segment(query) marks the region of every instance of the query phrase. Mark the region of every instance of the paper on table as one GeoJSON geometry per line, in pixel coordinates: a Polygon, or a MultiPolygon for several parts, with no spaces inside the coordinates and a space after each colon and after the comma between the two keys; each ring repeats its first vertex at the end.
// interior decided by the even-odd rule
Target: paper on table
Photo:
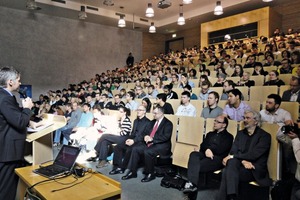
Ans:
{"type": "Polygon", "coordinates": [[[30,127],[27,127],[27,132],[37,132],[46,128],[54,124],[53,122],[46,122],[44,123],[42,124],[44,125],[38,126],[38,127],[34,129],[30,127]]]}

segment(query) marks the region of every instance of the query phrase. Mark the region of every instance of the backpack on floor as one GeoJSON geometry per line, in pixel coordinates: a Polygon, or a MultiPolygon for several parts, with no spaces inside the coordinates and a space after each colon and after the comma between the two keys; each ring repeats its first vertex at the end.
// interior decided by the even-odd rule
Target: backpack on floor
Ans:
{"type": "Polygon", "coordinates": [[[174,188],[180,190],[182,190],[184,188],[186,181],[187,180],[185,180],[179,175],[171,176],[167,174],[162,178],[161,182],[161,186],[163,187],[170,188],[174,188]]]}

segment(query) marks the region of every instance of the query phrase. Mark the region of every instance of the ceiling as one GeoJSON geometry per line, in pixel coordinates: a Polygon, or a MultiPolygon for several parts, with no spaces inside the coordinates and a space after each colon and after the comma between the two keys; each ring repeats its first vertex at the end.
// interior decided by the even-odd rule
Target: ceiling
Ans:
{"type": "MultiPolygon", "coordinates": [[[[28,12],[35,12],[78,20],[78,14],[81,5],[92,7],[92,9],[86,8],[88,18],[84,21],[112,26],[117,26],[119,17],[116,13],[124,14],[126,22],[126,29],[131,29],[148,32],[149,27],[151,22],[154,22],[157,30],[157,33],[168,34],[198,26],[202,23],[251,10],[268,6],[272,7],[278,5],[288,2],[293,0],[275,0],[269,3],[262,2],[262,0],[222,0],[221,2],[224,10],[224,14],[220,16],[215,16],[213,12],[216,2],[215,0],[193,0],[193,4],[183,5],[183,14],[186,20],[186,24],[182,26],[177,25],[177,21],[179,14],[179,6],[182,2],[182,0],[169,0],[172,4],[169,8],[161,9],[157,7],[158,0],[110,0],[115,4],[112,6],[107,6],[103,4],[103,0],[35,0],[42,9],[40,10],[32,11],[28,10],[28,12]],[[154,18],[149,18],[145,17],[145,13],[148,3],[152,3],[155,14],[154,18]]],[[[26,0],[0,0],[0,6],[3,6],[17,9],[26,10],[26,0]]]]}

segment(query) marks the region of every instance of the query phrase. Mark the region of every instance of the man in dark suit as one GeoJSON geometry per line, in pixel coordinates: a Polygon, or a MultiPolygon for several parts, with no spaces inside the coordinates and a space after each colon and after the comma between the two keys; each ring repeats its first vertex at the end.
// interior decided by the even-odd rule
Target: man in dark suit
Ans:
{"type": "Polygon", "coordinates": [[[290,89],[285,91],[284,92],[282,96],[282,101],[288,101],[295,102],[295,101],[299,103],[300,103],[300,79],[297,77],[293,76],[290,81],[290,89]]]}
{"type": "Polygon", "coordinates": [[[265,187],[271,186],[272,181],[269,177],[268,169],[267,164],[271,142],[271,138],[270,134],[266,132],[259,127],[261,121],[260,119],[260,115],[254,111],[245,111],[244,118],[244,123],[245,129],[238,132],[232,147],[228,156],[223,159],[223,163],[226,167],[224,169],[222,173],[222,179],[220,188],[219,193],[217,197],[218,200],[229,199],[236,199],[239,194],[238,188],[240,182],[247,182],[256,181],[260,186],[265,187]]]}
{"type": "MultiPolygon", "coordinates": [[[[206,134],[206,136],[200,146],[200,150],[196,149],[190,155],[188,163],[188,169],[187,173],[188,177],[188,180],[183,191],[184,193],[193,192],[197,192],[197,188],[199,177],[199,172],[203,173],[212,172],[223,168],[222,162],[223,158],[227,156],[231,148],[233,140],[233,137],[226,129],[228,125],[228,119],[222,115],[215,118],[214,123],[214,130],[206,134]]],[[[193,195],[194,199],[196,199],[196,195],[193,195]]]]}
{"type": "Polygon", "coordinates": [[[18,90],[20,85],[20,73],[12,67],[4,67],[0,69],[0,181],[0,199],[10,200],[14,200],[16,192],[18,180],[18,176],[14,172],[15,168],[20,166],[21,162],[24,158],[24,148],[27,130],[27,125],[29,125],[31,114],[31,109],[33,106],[32,100],[28,98],[22,100],[22,104],[23,108],[20,108],[12,92],[18,90]]]}
{"type": "Polygon", "coordinates": [[[149,123],[151,123],[149,131],[144,137],[144,142],[140,144],[133,147],[130,159],[127,168],[129,169],[128,173],[121,178],[124,180],[137,177],[137,171],[139,160],[144,156],[145,170],[144,168],[145,176],[140,182],[148,182],[155,179],[154,170],[154,166],[157,155],[164,156],[171,156],[171,138],[173,127],[173,125],[171,121],[164,117],[164,109],[158,105],[153,111],[154,119],[149,123]]]}
{"type": "Polygon", "coordinates": [[[132,131],[128,138],[124,143],[118,144],[114,147],[113,166],[113,170],[109,172],[110,175],[119,174],[123,174],[128,164],[132,150],[134,146],[138,145],[144,141],[145,132],[149,130],[149,124],[150,120],[146,117],[146,109],[144,106],[140,106],[137,110],[137,119],[134,120],[133,127],[132,131]]]}

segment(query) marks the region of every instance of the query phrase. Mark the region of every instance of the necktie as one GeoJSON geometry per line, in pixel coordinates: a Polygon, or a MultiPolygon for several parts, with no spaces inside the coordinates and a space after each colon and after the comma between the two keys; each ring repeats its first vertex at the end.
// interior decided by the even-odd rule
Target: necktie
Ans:
{"type": "MultiPolygon", "coordinates": [[[[157,130],[158,126],[158,122],[157,120],[150,134],[150,137],[153,138],[154,138],[154,136],[157,130]]],[[[149,147],[153,144],[151,143],[147,144],[147,146],[149,147]]]]}

